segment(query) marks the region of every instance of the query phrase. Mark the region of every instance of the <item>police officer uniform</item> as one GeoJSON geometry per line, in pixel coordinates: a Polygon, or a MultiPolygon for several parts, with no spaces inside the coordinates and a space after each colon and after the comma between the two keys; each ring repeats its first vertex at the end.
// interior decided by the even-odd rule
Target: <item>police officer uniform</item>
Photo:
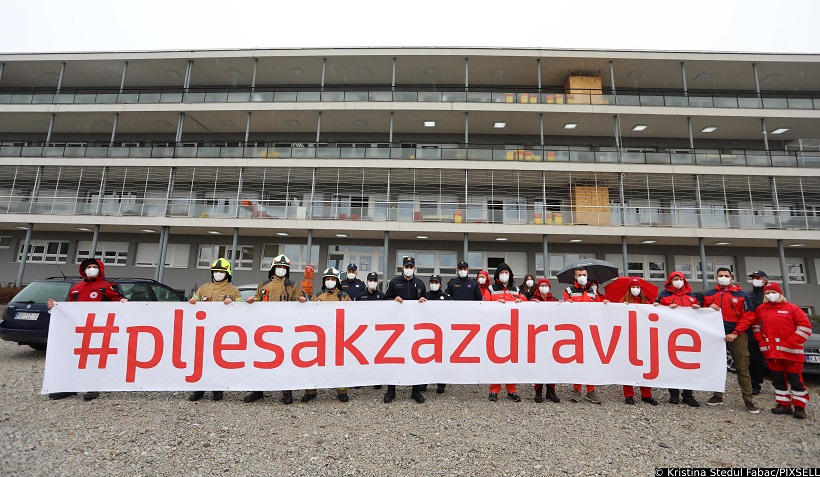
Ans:
{"type": "MultiPolygon", "coordinates": [[[[432,291],[432,286],[431,290],[427,292],[425,296],[426,300],[451,300],[453,299],[450,295],[440,288],[436,291],[432,291]]],[[[441,275],[432,275],[429,280],[431,286],[435,281],[440,285],[442,281],[441,275]]]]}
{"type": "MultiPolygon", "coordinates": [[[[482,301],[483,299],[479,285],[477,281],[468,275],[463,278],[458,276],[448,281],[445,292],[456,301],[482,301]]],[[[462,261],[458,263],[458,269],[468,271],[469,266],[467,262],[462,261]]]]}
{"type": "MultiPolygon", "coordinates": [[[[355,301],[364,301],[383,300],[385,297],[385,293],[381,291],[377,288],[373,290],[366,288],[364,292],[359,295],[355,298],[355,301]]],[[[378,274],[375,272],[370,272],[367,276],[367,282],[374,281],[378,281],[378,274]]]]}
{"type": "MultiPolygon", "coordinates": [[[[351,300],[355,300],[360,295],[366,291],[366,284],[361,280],[356,277],[352,280],[345,278],[339,285],[340,289],[349,295],[351,300]]],[[[348,273],[357,271],[357,267],[355,263],[350,263],[347,268],[348,273]]]]}

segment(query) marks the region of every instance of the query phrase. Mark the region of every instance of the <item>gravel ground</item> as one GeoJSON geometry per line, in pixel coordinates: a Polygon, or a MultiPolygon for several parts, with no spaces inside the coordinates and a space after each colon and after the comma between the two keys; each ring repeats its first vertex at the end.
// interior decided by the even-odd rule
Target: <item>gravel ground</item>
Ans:
{"type": "MultiPolygon", "coordinates": [[[[428,401],[420,406],[409,399],[409,388],[398,388],[398,399],[387,406],[381,402],[382,391],[366,388],[350,390],[351,402],[344,404],[335,400],[335,390],[322,390],[317,400],[309,404],[296,403],[288,407],[278,402],[279,393],[266,393],[266,399],[249,405],[241,401],[244,393],[227,393],[224,401],[188,402],[186,393],[104,393],[96,401],[84,402],[77,396],[54,402],[40,394],[45,354],[10,342],[0,342],[0,475],[432,475],[654,475],[655,467],[820,467],[820,429],[811,403],[807,421],[769,413],[775,399],[770,382],[756,401],[763,411],[756,416],[745,412],[734,375],[728,375],[726,405],[696,408],[667,404],[668,392],[656,388],[654,395],[662,404],[656,407],[641,403],[626,407],[619,386],[599,387],[603,405],[569,402],[570,386],[558,385],[561,403],[534,404],[532,386],[520,384],[521,404],[506,400],[503,391],[497,403],[488,402],[486,385],[450,385],[442,396],[434,393],[434,384],[426,394],[428,401]]],[[[820,378],[806,377],[812,396],[820,397],[820,378]]],[[[703,403],[710,394],[696,391],[696,398],[703,403]]]]}

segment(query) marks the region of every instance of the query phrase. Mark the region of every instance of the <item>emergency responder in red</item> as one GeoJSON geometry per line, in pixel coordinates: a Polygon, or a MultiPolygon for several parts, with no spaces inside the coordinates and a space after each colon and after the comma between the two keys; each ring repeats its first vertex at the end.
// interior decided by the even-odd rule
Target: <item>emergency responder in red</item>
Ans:
{"type": "MultiPolygon", "coordinates": [[[[703,306],[712,308],[717,311],[721,311],[728,350],[733,358],[736,369],[738,382],[740,386],[745,407],[749,413],[756,414],[760,412],[753,401],[753,392],[749,368],[748,335],[742,333],[751,325],[754,318],[753,307],[750,297],[736,284],[732,284],[733,276],[731,270],[725,267],[719,267],[716,272],[717,286],[703,294],[703,306]]],[[[707,401],[707,405],[713,406],[723,404],[723,393],[715,392],[707,401]]]]}
{"type": "MultiPolygon", "coordinates": [[[[495,283],[489,287],[490,300],[505,303],[509,301],[519,303],[526,300],[519,288],[514,281],[514,276],[510,267],[505,262],[498,265],[494,277],[495,283]]],[[[506,384],[507,398],[515,402],[520,402],[521,398],[516,392],[516,384],[506,384]]],[[[497,401],[497,397],[501,388],[501,384],[491,384],[490,386],[488,399],[493,402],[497,401]]]]}
{"type": "MultiPolygon", "coordinates": [[[[536,302],[559,302],[551,293],[551,282],[546,278],[542,278],[538,280],[537,286],[534,291],[531,301],[536,302]]],[[[552,402],[558,403],[560,400],[555,392],[555,383],[548,383],[546,386],[546,398],[552,402]]],[[[535,402],[540,403],[544,401],[543,392],[544,385],[539,383],[540,384],[534,384],[535,396],[535,402]]]]}
{"type": "Polygon", "coordinates": [[[775,389],[776,407],[770,410],[775,414],[793,414],[793,418],[806,419],[805,408],[809,401],[809,395],[802,378],[802,371],[804,359],[804,351],[803,344],[812,332],[811,322],[801,308],[786,300],[779,285],[771,281],[764,288],[764,303],[755,310],[754,334],[771,372],[775,389]]]}
{"type": "MultiPolygon", "coordinates": [[[[113,301],[117,300],[124,303],[128,301],[119,291],[115,284],[105,280],[105,268],[103,262],[93,258],[89,258],[82,261],[79,266],[79,273],[83,279],[72,287],[69,291],[67,301],[72,302],[101,301],[113,301]]],[[[58,392],[49,394],[49,399],[62,399],[77,393],[73,392],[58,392]]],[[[85,392],[82,397],[86,402],[95,399],[99,396],[99,392],[85,392]]],[[[48,309],[52,309],[58,302],[50,298],[47,303],[48,309]]]]}
{"type": "MultiPolygon", "coordinates": [[[[588,276],[588,272],[585,267],[579,267],[574,272],[575,279],[573,285],[566,288],[563,294],[563,302],[573,303],[578,302],[599,302],[608,303],[603,294],[598,293],[598,289],[597,285],[590,281],[588,276]]],[[[586,385],[586,391],[585,399],[595,404],[601,404],[602,401],[595,391],[594,385],[586,385]]],[[[571,401],[576,402],[580,402],[581,398],[582,384],[573,384],[573,392],[571,396],[571,401]]]]}
{"type": "MultiPolygon", "coordinates": [[[[302,290],[299,283],[291,281],[289,277],[290,263],[289,258],[281,254],[274,258],[268,274],[268,279],[258,285],[255,295],[247,298],[246,302],[251,304],[257,301],[270,302],[293,301],[306,302],[307,298],[302,290]]],[[[253,391],[244,397],[244,402],[254,402],[264,397],[263,391],[253,391]]],[[[284,404],[293,404],[292,391],[283,391],[281,401],[284,404]]]]}
{"type": "MultiPolygon", "coordinates": [[[[692,287],[688,282],[682,272],[676,271],[670,274],[665,284],[664,289],[659,294],[654,304],[666,306],[673,309],[679,307],[690,307],[694,309],[701,308],[697,298],[692,291],[692,287]]],[[[700,403],[694,398],[693,391],[684,388],[682,402],[692,407],[699,407],[700,403]]],[[[679,389],[668,389],[670,395],[669,404],[679,404],[681,401],[679,389]]]]}
{"type": "MultiPolygon", "coordinates": [[[[193,296],[189,299],[189,303],[195,304],[199,301],[210,302],[222,302],[226,305],[230,304],[234,301],[241,300],[241,293],[235,286],[230,283],[232,280],[232,274],[230,262],[223,258],[219,258],[211,264],[211,282],[205,284],[199,288],[193,296]]],[[[197,401],[204,397],[205,391],[195,391],[187,398],[191,401],[197,401]]],[[[224,396],[224,391],[212,391],[212,400],[217,401],[222,400],[224,396]]]]}
{"type": "MultiPolygon", "coordinates": [[[[625,304],[650,304],[643,291],[637,278],[633,278],[630,283],[630,287],[623,296],[621,301],[625,304]]],[[[652,387],[640,386],[641,401],[656,407],[658,403],[652,396],[652,387]]],[[[623,385],[624,404],[635,405],[634,396],[634,387],[630,385],[623,385]]]]}
{"type": "Polygon", "coordinates": [[[488,301],[491,299],[490,286],[491,285],[489,273],[485,270],[481,269],[477,274],[476,280],[479,286],[483,301],[488,301]]]}

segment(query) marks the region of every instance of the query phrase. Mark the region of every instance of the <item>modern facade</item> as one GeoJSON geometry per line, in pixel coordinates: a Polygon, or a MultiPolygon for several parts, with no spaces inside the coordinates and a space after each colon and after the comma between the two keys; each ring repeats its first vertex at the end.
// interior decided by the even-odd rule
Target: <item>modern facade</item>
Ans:
{"type": "Polygon", "coordinates": [[[550,277],[578,256],[603,258],[660,285],[671,270],[683,270],[697,290],[714,285],[714,269],[728,265],[747,290],[747,273],[761,268],[778,281],[787,276],[790,299],[816,313],[820,308],[820,59],[818,55],[424,48],[376,48],[52,54],[0,54],[0,242],[0,281],[8,283],[76,272],[77,263],[94,252],[107,263],[109,276],[154,277],[187,293],[208,279],[208,264],[220,255],[234,261],[234,284],[256,283],[265,277],[273,257],[283,252],[293,260],[292,273],[298,279],[306,264],[343,269],[350,262],[388,278],[398,273],[402,255],[415,255],[421,279],[435,273],[453,277],[457,261],[467,259],[474,272],[507,261],[518,278],[527,273],[550,277]]]}

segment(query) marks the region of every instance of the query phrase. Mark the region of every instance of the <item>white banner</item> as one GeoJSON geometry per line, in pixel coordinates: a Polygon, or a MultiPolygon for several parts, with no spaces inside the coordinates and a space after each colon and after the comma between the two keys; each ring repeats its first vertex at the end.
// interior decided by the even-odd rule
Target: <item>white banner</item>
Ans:
{"type": "Polygon", "coordinates": [[[720,311],[638,305],[581,303],[416,302],[234,303],[60,303],[52,310],[43,393],[65,391],[277,390],[346,387],[380,384],[468,383],[542,383],[625,384],[713,391],[723,391],[726,377],[724,335],[720,311]]]}

